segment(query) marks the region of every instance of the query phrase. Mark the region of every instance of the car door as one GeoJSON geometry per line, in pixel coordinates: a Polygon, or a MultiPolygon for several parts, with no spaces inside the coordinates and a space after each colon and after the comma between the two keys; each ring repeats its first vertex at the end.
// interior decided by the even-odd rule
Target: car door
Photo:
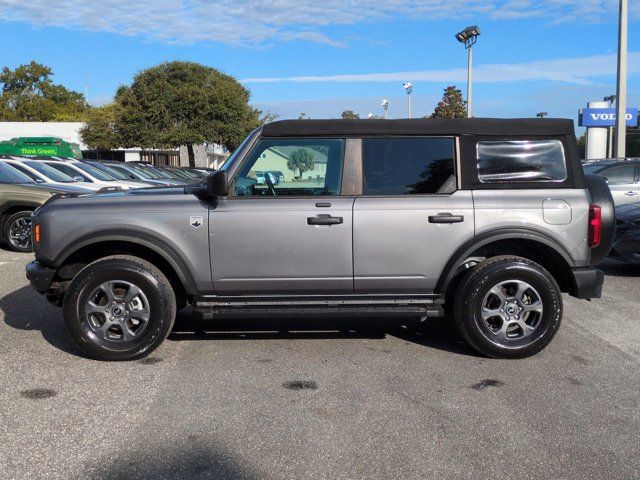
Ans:
{"type": "Polygon", "coordinates": [[[614,165],[599,172],[601,176],[605,177],[612,194],[616,206],[637,202],[640,198],[640,190],[637,175],[637,165],[633,163],[614,165]]]}
{"type": "Polygon", "coordinates": [[[209,216],[211,237],[210,254],[214,288],[217,294],[231,295],[282,294],[344,294],[353,292],[352,222],[353,196],[340,196],[345,139],[260,139],[230,179],[231,195],[218,200],[211,208],[209,216]],[[284,172],[277,182],[268,172],[284,172]]]}
{"type": "Polygon", "coordinates": [[[474,213],[471,192],[457,190],[455,140],[451,137],[393,137],[362,139],[363,195],[356,199],[354,206],[354,287],[356,293],[412,293],[423,294],[433,292],[443,268],[455,250],[474,235],[474,213]]]}

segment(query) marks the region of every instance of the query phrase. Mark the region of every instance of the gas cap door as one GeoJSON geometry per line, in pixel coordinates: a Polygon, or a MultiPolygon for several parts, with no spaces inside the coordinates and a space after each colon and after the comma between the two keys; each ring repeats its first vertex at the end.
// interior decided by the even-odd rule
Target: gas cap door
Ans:
{"type": "Polygon", "coordinates": [[[571,223],[572,217],[572,210],[570,205],[565,201],[561,199],[547,199],[543,201],[543,218],[546,223],[553,225],[566,225],[571,223]]]}

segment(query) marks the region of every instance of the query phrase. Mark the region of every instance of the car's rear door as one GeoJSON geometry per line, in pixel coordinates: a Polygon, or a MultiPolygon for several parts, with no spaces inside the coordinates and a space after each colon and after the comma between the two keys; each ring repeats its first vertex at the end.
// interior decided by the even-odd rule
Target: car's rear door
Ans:
{"type": "Polygon", "coordinates": [[[354,196],[341,196],[341,185],[345,140],[337,138],[295,139],[260,139],[245,159],[231,182],[232,194],[219,200],[210,210],[210,253],[214,288],[217,294],[231,295],[290,294],[344,294],[353,292],[352,213],[354,196]],[[269,172],[285,172],[282,181],[270,178],[269,172]]]}
{"type": "Polygon", "coordinates": [[[601,176],[605,177],[612,194],[616,206],[632,203],[636,202],[640,200],[640,190],[638,182],[637,167],[636,163],[626,163],[609,167],[599,172],[601,176]]]}
{"type": "Polygon", "coordinates": [[[354,285],[356,293],[411,293],[424,294],[432,292],[445,265],[456,249],[474,236],[474,212],[471,191],[457,190],[456,163],[456,142],[454,137],[391,137],[387,138],[363,138],[362,143],[363,191],[354,203],[354,285]]]}

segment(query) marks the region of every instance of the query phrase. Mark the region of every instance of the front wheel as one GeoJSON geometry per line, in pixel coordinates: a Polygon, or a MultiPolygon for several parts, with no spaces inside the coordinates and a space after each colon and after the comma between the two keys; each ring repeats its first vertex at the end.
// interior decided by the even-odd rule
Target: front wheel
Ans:
{"type": "Polygon", "coordinates": [[[556,333],[560,325],[562,316],[562,299],[560,290],[555,280],[543,267],[532,261],[521,257],[495,257],[482,262],[471,270],[460,283],[454,306],[454,316],[457,327],[463,337],[471,346],[484,355],[495,358],[522,358],[536,354],[548,345],[556,333]]]}
{"type": "Polygon", "coordinates": [[[165,275],[149,262],[132,256],[111,256],[97,260],[81,270],[71,282],[64,298],[63,313],[66,327],[70,335],[81,350],[90,357],[102,360],[130,360],[146,356],[164,340],[171,330],[176,317],[176,300],[174,292],[165,275]]]}
{"type": "Polygon", "coordinates": [[[31,223],[32,211],[20,211],[10,216],[5,223],[5,228],[4,237],[9,246],[14,250],[20,252],[30,252],[34,249],[32,248],[31,229],[31,223]]]}

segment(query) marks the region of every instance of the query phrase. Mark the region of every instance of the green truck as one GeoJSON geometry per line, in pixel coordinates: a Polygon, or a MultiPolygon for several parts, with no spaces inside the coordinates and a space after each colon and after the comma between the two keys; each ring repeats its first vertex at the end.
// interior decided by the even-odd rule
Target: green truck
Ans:
{"type": "Polygon", "coordinates": [[[54,137],[17,137],[10,140],[0,142],[0,155],[23,156],[65,157],[82,158],[82,153],[78,144],[66,142],[60,138],[54,137]]]}

